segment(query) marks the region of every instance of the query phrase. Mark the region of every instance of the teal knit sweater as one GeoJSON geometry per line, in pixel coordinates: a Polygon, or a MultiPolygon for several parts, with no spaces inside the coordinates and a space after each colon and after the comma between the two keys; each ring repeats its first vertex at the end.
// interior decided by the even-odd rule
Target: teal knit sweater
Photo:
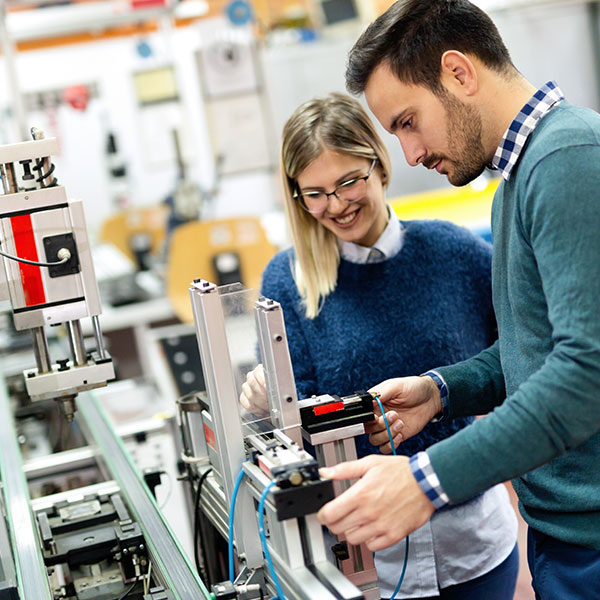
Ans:
{"type": "Polygon", "coordinates": [[[492,279],[494,304],[500,336],[495,345],[467,361],[438,369],[450,387],[450,417],[494,412],[448,439],[436,444],[427,451],[442,485],[453,502],[461,501],[494,484],[512,478],[524,518],[535,529],[567,542],[600,549],[600,115],[564,102],[539,121],[508,181],[501,184],[496,193],[492,210],[493,254],[492,279]]]}

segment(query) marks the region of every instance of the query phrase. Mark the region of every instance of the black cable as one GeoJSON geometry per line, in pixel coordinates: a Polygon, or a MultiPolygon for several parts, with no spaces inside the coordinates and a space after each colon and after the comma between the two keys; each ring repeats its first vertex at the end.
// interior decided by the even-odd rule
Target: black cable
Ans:
{"type": "MultiPolygon", "coordinates": [[[[200,520],[199,516],[201,493],[202,486],[205,480],[212,470],[212,466],[204,472],[200,478],[197,486],[194,504],[194,550],[195,562],[198,573],[201,573],[200,559],[198,552],[199,548],[200,526],[200,520]]],[[[206,574],[204,574],[204,579],[207,580],[206,574]]]]}
{"type": "Polygon", "coordinates": [[[120,596],[119,596],[117,600],[124,600],[133,590],[138,582],[138,578],[136,578],[132,585],[120,596]]]}
{"type": "Polygon", "coordinates": [[[12,260],[23,263],[36,266],[47,267],[52,267],[61,265],[66,263],[72,257],[70,255],[58,261],[54,262],[42,262],[34,261],[15,256],[4,252],[0,250],[0,255],[12,260]]]}

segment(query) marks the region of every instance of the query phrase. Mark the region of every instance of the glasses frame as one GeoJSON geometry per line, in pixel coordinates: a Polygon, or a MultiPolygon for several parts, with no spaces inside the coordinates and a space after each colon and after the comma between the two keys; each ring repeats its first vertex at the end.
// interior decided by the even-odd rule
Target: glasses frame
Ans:
{"type": "Polygon", "coordinates": [[[343,199],[338,195],[338,191],[349,185],[353,184],[360,180],[367,182],[375,167],[378,161],[378,158],[374,158],[366,175],[352,178],[342,183],[333,190],[332,192],[328,193],[324,191],[319,193],[325,194],[327,200],[324,209],[312,210],[305,205],[303,198],[304,195],[298,190],[293,197],[300,205],[304,210],[312,214],[318,214],[322,213],[327,209],[330,196],[335,196],[337,199],[346,204],[352,204],[358,202],[361,198],[355,200],[349,201],[343,199]]]}

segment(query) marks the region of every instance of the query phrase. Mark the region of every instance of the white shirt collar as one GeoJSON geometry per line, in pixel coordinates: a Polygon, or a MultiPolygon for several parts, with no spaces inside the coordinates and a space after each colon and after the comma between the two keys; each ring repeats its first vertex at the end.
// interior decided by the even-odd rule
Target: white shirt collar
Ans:
{"type": "Polygon", "coordinates": [[[394,256],[401,250],[404,240],[404,231],[391,206],[386,202],[388,214],[388,222],[385,229],[372,247],[367,247],[351,242],[339,241],[340,257],[351,263],[363,264],[382,262],[394,256]]]}

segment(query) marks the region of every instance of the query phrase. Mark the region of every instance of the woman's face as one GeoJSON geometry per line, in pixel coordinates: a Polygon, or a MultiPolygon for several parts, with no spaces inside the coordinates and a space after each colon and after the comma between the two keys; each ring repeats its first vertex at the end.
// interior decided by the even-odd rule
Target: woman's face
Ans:
{"type": "MultiPolygon", "coordinates": [[[[387,213],[381,168],[377,162],[375,167],[366,182],[366,191],[359,200],[350,204],[342,201],[334,195],[330,195],[325,209],[319,213],[311,213],[314,218],[341,240],[371,247],[377,240],[387,225],[387,213]]],[[[298,175],[297,182],[301,193],[317,191],[331,193],[340,185],[352,179],[365,176],[369,171],[372,161],[368,159],[347,154],[337,153],[330,150],[326,150],[298,175]]]]}

